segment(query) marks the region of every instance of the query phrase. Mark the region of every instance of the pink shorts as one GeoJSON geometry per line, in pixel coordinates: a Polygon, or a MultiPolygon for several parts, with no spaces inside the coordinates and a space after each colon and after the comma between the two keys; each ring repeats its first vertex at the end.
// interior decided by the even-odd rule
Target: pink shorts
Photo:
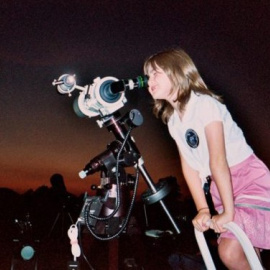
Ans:
{"type": "MultiPolygon", "coordinates": [[[[233,190],[235,206],[235,211],[234,222],[242,228],[254,246],[263,249],[270,249],[270,172],[263,162],[260,160],[253,154],[244,161],[237,165],[230,168],[233,190]]],[[[211,194],[215,208],[219,213],[223,211],[222,205],[216,185],[214,181],[211,182],[211,194]]],[[[231,232],[227,231],[220,235],[221,238],[236,238],[231,232]]]]}

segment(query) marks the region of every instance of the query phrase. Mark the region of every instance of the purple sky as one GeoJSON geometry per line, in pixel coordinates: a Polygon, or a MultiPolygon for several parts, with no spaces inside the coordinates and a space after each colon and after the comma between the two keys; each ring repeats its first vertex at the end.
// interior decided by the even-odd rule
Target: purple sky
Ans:
{"type": "MultiPolygon", "coordinates": [[[[0,124],[0,176],[1,186],[23,191],[43,185],[50,186],[50,177],[56,173],[63,174],[68,191],[82,193],[89,190],[90,185],[98,181],[99,174],[92,175],[85,180],[79,179],[78,173],[88,161],[106,149],[106,145],[115,139],[105,128],[99,128],[96,122],[98,116],[90,119],[77,117],[72,108],[73,98],[60,95],[52,85],[52,81],[65,73],[76,74],[78,85],[91,84],[96,77],[113,76],[117,78],[132,78],[142,74],[143,61],[150,55],[166,48],[181,47],[190,54],[209,87],[224,96],[225,101],[232,114],[244,131],[248,141],[258,155],[270,166],[270,108],[269,104],[270,52],[269,18],[270,6],[269,1],[248,2],[244,1],[107,1],[5,1],[0,8],[0,66],[1,107],[0,124]]],[[[145,165],[154,180],[171,175],[177,177],[183,188],[177,152],[165,126],[151,114],[151,96],[144,90],[138,90],[127,94],[128,102],[122,112],[135,108],[140,110],[144,117],[144,124],[133,131],[133,135],[145,161],[145,165]]],[[[145,189],[144,179],[140,179],[140,189],[145,189]]]]}

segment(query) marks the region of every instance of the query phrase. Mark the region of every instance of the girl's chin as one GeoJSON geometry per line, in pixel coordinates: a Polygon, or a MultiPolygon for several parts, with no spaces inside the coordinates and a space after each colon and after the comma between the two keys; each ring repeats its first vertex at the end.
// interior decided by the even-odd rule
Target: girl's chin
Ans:
{"type": "Polygon", "coordinates": [[[152,94],[152,98],[156,100],[161,100],[164,99],[160,97],[160,96],[152,94]]]}

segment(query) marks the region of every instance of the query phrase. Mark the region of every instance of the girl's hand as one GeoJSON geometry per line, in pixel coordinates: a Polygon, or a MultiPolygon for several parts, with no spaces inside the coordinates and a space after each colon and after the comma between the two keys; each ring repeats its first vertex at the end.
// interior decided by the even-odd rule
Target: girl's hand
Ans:
{"type": "Polygon", "coordinates": [[[223,228],[223,225],[228,223],[229,222],[233,221],[233,216],[225,213],[224,211],[222,214],[217,215],[213,216],[210,222],[210,228],[214,230],[217,233],[221,233],[227,231],[227,229],[223,228]]]}
{"type": "Polygon", "coordinates": [[[211,216],[208,208],[204,210],[198,212],[198,213],[192,221],[193,225],[198,231],[203,232],[209,229],[210,228],[210,224],[211,216]]]}

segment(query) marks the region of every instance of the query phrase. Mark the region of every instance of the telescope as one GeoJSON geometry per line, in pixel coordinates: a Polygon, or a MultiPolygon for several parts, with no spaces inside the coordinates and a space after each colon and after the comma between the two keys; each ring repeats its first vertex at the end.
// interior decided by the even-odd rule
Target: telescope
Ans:
{"type": "Polygon", "coordinates": [[[141,173],[149,188],[148,192],[142,198],[145,204],[159,203],[178,234],[180,230],[172,217],[163,200],[170,190],[167,185],[156,185],[151,178],[144,165],[144,162],[139,150],[136,145],[135,141],[130,135],[131,131],[142,124],[143,118],[140,112],[135,108],[122,117],[119,111],[127,102],[124,92],[138,89],[142,89],[148,87],[148,77],[144,75],[131,79],[126,79],[118,80],[117,78],[109,76],[102,78],[98,77],[94,79],[92,84],[81,86],[77,85],[75,75],[63,74],[56,80],[54,80],[52,84],[57,87],[58,92],[70,96],[75,89],[80,91],[79,96],[74,99],[73,108],[76,114],[81,117],[86,116],[90,118],[99,115],[100,119],[97,122],[100,127],[104,127],[115,136],[116,140],[107,145],[107,149],[95,157],[91,159],[79,173],[79,177],[83,179],[90,175],[100,171],[102,192],[101,196],[95,196],[95,199],[91,198],[86,199],[80,219],[82,219],[89,230],[98,240],[109,240],[116,237],[125,230],[128,221],[134,204],[139,176],[141,173]],[[128,194],[130,181],[125,171],[125,167],[134,167],[136,171],[132,197],[125,219],[122,215],[124,207],[121,197],[127,192],[128,194]],[[100,222],[104,222],[105,233],[108,237],[102,237],[92,228],[96,221],[100,222]],[[111,210],[106,211],[106,216],[99,216],[101,205],[105,206],[115,199],[115,204],[113,208],[106,207],[111,210]],[[111,226],[120,229],[116,232],[110,230],[110,226],[106,226],[106,222],[113,222],[115,217],[119,217],[118,226],[111,226]],[[97,212],[95,208],[99,209],[97,212]]]}
{"type": "Polygon", "coordinates": [[[118,80],[117,78],[109,76],[102,78],[98,77],[94,79],[92,84],[83,87],[76,84],[76,75],[63,74],[56,80],[54,80],[52,84],[57,87],[58,92],[61,94],[68,94],[70,97],[72,92],[76,89],[80,91],[79,96],[75,99],[73,104],[73,108],[76,114],[81,117],[87,116],[92,117],[100,115],[103,116],[109,115],[122,108],[127,101],[125,97],[125,91],[130,91],[130,90],[146,88],[147,87],[148,77],[145,75],[137,77],[133,79],[126,79],[118,80]]]}

